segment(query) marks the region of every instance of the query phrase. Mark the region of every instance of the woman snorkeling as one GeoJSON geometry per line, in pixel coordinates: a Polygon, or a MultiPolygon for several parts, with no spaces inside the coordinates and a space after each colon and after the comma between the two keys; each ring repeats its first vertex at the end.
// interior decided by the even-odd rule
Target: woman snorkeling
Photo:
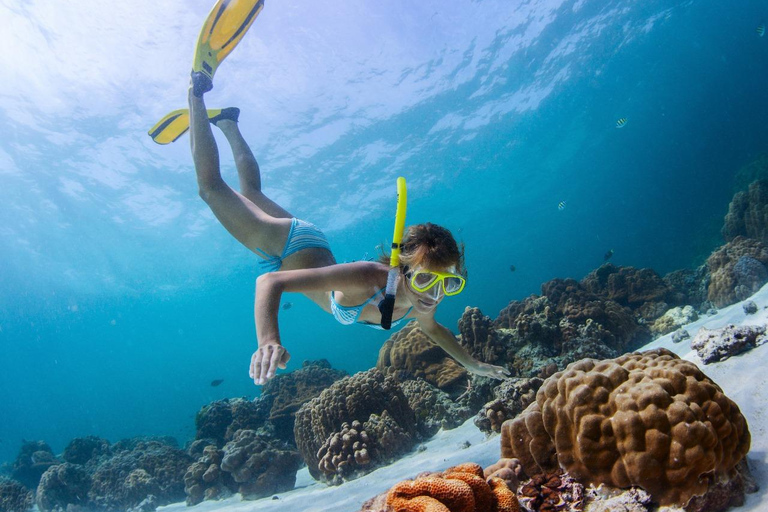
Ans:
{"type": "MultiPolygon", "coordinates": [[[[251,357],[250,376],[256,385],[264,384],[275,375],[277,368],[285,368],[291,356],[282,345],[278,325],[278,314],[281,296],[285,292],[301,292],[345,325],[359,323],[380,329],[381,314],[377,306],[384,294],[389,267],[385,262],[366,261],[337,264],[324,234],[312,224],[296,218],[262,193],[259,166],[237,125],[239,109],[229,108],[209,120],[201,91],[196,95],[190,86],[189,101],[191,146],[200,195],[223,226],[246,247],[266,260],[261,264],[266,272],[256,280],[255,317],[258,347],[251,357]],[[220,128],[231,146],[239,178],[240,192],[234,191],[221,178],[218,150],[210,124],[220,128]]],[[[506,369],[475,360],[457,341],[453,333],[434,319],[435,310],[444,297],[461,293],[465,283],[463,252],[447,229],[428,223],[409,227],[403,241],[399,281],[394,307],[392,325],[416,318],[422,331],[473,374],[501,379],[510,374],[506,369]]]]}

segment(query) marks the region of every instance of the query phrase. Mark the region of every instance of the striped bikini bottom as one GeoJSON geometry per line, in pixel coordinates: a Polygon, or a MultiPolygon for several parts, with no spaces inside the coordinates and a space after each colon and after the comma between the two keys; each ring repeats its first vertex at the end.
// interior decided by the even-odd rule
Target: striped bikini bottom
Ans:
{"type": "Polygon", "coordinates": [[[260,249],[256,249],[265,260],[259,263],[261,270],[265,272],[270,272],[277,271],[281,268],[283,260],[290,255],[301,250],[311,248],[322,248],[331,251],[330,246],[323,232],[313,224],[296,218],[292,218],[292,222],[283,252],[280,256],[270,256],[260,249]]]}

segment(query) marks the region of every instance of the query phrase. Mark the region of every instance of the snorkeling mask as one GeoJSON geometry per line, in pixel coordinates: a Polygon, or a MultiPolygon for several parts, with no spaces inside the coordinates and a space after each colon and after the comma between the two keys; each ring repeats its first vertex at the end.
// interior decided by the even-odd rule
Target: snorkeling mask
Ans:
{"type": "Polygon", "coordinates": [[[407,265],[403,269],[404,275],[414,290],[421,293],[426,293],[432,298],[437,299],[440,295],[441,290],[448,296],[456,295],[463,291],[466,281],[463,277],[453,273],[438,272],[415,269],[410,269],[407,265]],[[442,284],[442,286],[437,285],[442,284]]]}

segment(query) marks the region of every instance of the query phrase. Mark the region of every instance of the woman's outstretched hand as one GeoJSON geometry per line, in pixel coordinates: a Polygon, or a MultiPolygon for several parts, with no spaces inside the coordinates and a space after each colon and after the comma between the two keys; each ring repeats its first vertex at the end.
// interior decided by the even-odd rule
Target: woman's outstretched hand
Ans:
{"type": "Polygon", "coordinates": [[[283,346],[277,343],[268,343],[259,347],[257,351],[253,353],[250,366],[249,375],[254,381],[255,386],[264,384],[275,375],[277,369],[284,369],[291,356],[283,346]]]}
{"type": "Polygon", "coordinates": [[[510,376],[510,371],[503,367],[481,362],[479,362],[472,368],[468,368],[472,373],[480,376],[493,378],[496,379],[504,379],[510,376]]]}

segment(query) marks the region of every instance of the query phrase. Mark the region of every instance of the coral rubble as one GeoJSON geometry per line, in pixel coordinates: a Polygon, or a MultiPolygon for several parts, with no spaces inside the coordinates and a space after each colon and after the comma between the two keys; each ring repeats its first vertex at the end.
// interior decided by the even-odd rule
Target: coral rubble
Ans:
{"type": "Polygon", "coordinates": [[[765,343],[768,339],[765,326],[738,326],[731,324],[723,328],[710,330],[702,327],[691,341],[691,348],[695,350],[705,364],[721,361],[765,343]]]}

